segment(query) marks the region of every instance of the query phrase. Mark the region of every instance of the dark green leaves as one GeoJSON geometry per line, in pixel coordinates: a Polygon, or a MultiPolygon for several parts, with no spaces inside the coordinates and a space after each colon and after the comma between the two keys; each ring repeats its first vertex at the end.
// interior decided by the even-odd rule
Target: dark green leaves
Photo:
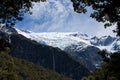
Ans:
{"type": "Polygon", "coordinates": [[[16,20],[20,20],[20,22],[23,18],[24,13],[31,11],[30,10],[31,7],[32,9],[32,3],[31,2],[45,1],[47,0],[0,0],[0,23],[5,23],[11,25],[11,24],[15,24],[16,20]]]}
{"type": "Polygon", "coordinates": [[[73,3],[74,10],[79,13],[83,13],[81,12],[85,13],[86,11],[86,6],[91,6],[93,10],[93,11],[90,16],[91,17],[95,19],[96,19],[96,21],[105,23],[105,27],[110,26],[116,24],[117,24],[117,29],[116,28],[117,35],[119,35],[120,37],[120,31],[118,27],[120,27],[120,25],[118,25],[119,22],[120,24],[120,7],[119,0],[71,0],[73,3]]]}

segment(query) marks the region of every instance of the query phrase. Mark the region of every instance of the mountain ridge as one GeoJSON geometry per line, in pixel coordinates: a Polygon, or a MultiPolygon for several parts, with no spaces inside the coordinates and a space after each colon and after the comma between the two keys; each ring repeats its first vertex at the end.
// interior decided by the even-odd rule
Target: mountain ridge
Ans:
{"type": "Polygon", "coordinates": [[[64,50],[64,48],[70,45],[75,44],[77,45],[79,42],[83,42],[87,44],[87,45],[91,45],[96,47],[100,49],[100,50],[105,49],[109,51],[113,51],[112,52],[119,50],[118,51],[120,50],[120,46],[118,45],[120,45],[119,38],[110,36],[111,35],[98,37],[94,36],[88,36],[87,34],[83,34],[79,32],[45,32],[37,33],[29,31],[28,32],[30,33],[26,33],[19,29],[16,29],[18,33],[23,35],[28,38],[32,40],[35,40],[41,44],[50,45],[50,46],[57,47],[63,50],[64,50]],[[114,47],[116,44],[117,48],[114,47]]]}
{"type": "Polygon", "coordinates": [[[9,41],[10,39],[11,47],[12,45],[10,52],[8,54],[15,57],[22,59],[24,59],[30,62],[34,62],[33,63],[44,67],[52,70],[66,76],[74,79],[77,80],[81,79],[83,76],[87,76],[88,75],[90,71],[82,64],[78,62],[69,55],[68,56],[67,52],[63,51],[62,50],[58,48],[53,48],[55,47],[40,44],[37,42],[33,40],[31,40],[22,35],[17,33],[18,34],[13,33],[15,34],[9,34],[6,32],[0,32],[0,37],[1,35],[3,39],[4,38],[9,41]]]}
{"type": "Polygon", "coordinates": [[[103,36],[99,38],[94,36],[88,36],[87,34],[83,34],[79,32],[46,32],[38,33],[32,32],[26,33],[18,29],[15,29],[19,32],[18,33],[23,35],[32,40],[34,40],[41,44],[46,45],[48,45],[53,47],[57,47],[66,52],[71,56],[73,56],[74,59],[83,64],[87,67],[90,71],[95,69],[95,68],[100,66],[100,64],[102,61],[102,60],[101,56],[97,54],[100,50],[106,49],[107,51],[112,52],[119,51],[120,49],[120,41],[118,39],[120,38],[117,38],[109,36],[103,36]]]}
{"type": "MultiPolygon", "coordinates": [[[[39,51],[36,52],[36,49],[39,47],[36,47],[35,52],[34,49],[34,47],[32,47],[31,42],[32,40],[32,44],[36,43],[40,45],[45,46],[53,47],[52,50],[53,48],[57,49],[57,53],[62,52],[65,54],[64,57],[67,53],[68,56],[73,57],[71,58],[84,66],[90,71],[94,70],[95,68],[99,66],[102,61],[102,60],[101,56],[97,54],[98,51],[102,49],[108,49],[108,51],[112,51],[113,48],[115,50],[113,51],[120,50],[119,45],[120,47],[119,43],[118,38],[113,37],[109,36],[103,36],[99,38],[97,37],[88,36],[87,34],[83,34],[79,32],[61,32],[53,32],[45,33],[47,32],[37,33],[25,30],[18,29],[13,27],[10,28],[14,28],[14,29],[11,31],[8,30],[8,33],[12,33],[13,31],[12,37],[10,37],[11,39],[12,42],[13,40],[14,47],[11,53],[10,54],[15,56],[18,57],[28,59],[31,61],[32,60],[28,58],[32,56],[37,58],[37,59],[40,59],[40,57],[38,58],[38,56],[40,55],[34,54],[34,56],[31,52],[32,49],[35,53],[38,53],[39,51]],[[16,52],[16,49],[14,48],[17,48],[19,54],[14,53],[12,52],[16,52]],[[23,51],[28,53],[29,52],[31,54],[23,54],[22,50],[23,51]],[[13,30],[14,30],[18,33],[14,33],[14,31],[13,30]],[[28,44],[25,43],[23,43],[27,41],[28,44]],[[29,43],[29,41],[31,46],[28,45],[29,43]],[[26,45],[27,47],[24,46],[26,45]],[[17,44],[16,42],[17,40],[17,44]]],[[[39,48],[43,53],[44,51],[42,50],[46,50],[46,49],[45,49],[41,47],[39,48]]],[[[41,62],[43,66],[48,65],[44,63],[43,62],[45,61],[41,62]]],[[[52,53],[50,49],[48,47],[47,50],[48,51],[50,51],[50,53],[52,53]]],[[[34,58],[32,61],[34,62],[34,58]]],[[[50,56],[48,53],[47,56],[49,55],[50,56]]],[[[51,67],[49,67],[50,69],[51,69],[51,67]]],[[[52,66],[53,71],[54,70],[53,68],[52,66]]],[[[5,31],[7,34],[6,30],[5,31]]],[[[51,59],[53,59],[52,57],[51,59]]],[[[3,31],[4,33],[4,30],[3,31]]],[[[45,59],[45,56],[44,57],[45,59]]],[[[64,72],[63,73],[64,75],[64,72]]]]}

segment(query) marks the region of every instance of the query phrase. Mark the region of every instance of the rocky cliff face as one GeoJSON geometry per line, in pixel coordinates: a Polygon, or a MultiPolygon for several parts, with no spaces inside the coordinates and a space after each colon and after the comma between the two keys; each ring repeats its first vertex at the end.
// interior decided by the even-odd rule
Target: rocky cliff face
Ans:
{"type": "Polygon", "coordinates": [[[91,40],[91,44],[98,46],[107,46],[114,42],[116,39],[115,37],[107,36],[103,36],[99,38],[96,37],[92,37],[91,40]]]}
{"type": "Polygon", "coordinates": [[[101,59],[100,55],[97,54],[97,53],[100,49],[93,46],[88,46],[84,48],[82,47],[85,46],[84,44],[82,45],[73,45],[69,46],[64,49],[68,54],[69,52],[71,56],[74,56],[74,59],[78,61],[87,67],[90,71],[94,69],[98,66],[99,66],[101,61],[102,61],[102,57],[101,59]]]}

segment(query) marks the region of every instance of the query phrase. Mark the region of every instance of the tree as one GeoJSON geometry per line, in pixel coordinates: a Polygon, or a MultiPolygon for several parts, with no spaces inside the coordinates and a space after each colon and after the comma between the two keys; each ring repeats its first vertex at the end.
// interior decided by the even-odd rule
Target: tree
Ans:
{"type": "Polygon", "coordinates": [[[91,73],[92,76],[94,76],[95,80],[120,80],[120,69],[119,71],[120,67],[120,53],[118,52],[113,53],[109,54],[109,58],[107,55],[106,57],[106,52],[104,51],[98,52],[103,55],[101,55],[103,58],[103,63],[102,63],[100,68],[98,68],[91,73]]]}
{"type": "Polygon", "coordinates": [[[92,7],[93,11],[90,16],[91,17],[95,19],[96,19],[96,21],[105,23],[105,27],[110,26],[116,24],[117,26],[116,25],[116,30],[113,32],[117,32],[117,35],[120,36],[120,7],[119,0],[71,0],[73,3],[74,11],[78,12],[79,13],[86,13],[87,11],[86,7],[92,7]]]}
{"type": "Polygon", "coordinates": [[[0,39],[0,51],[4,51],[9,50],[9,48],[12,46],[8,43],[10,42],[8,42],[4,39],[0,39]]]}
{"type": "Polygon", "coordinates": [[[8,25],[14,25],[17,19],[18,20],[22,20],[23,18],[24,13],[29,12],[30,12],[30,8],[32,8],[32,2],[44,1],[46,0],[0,0],[0,23],[4,23],[8,25]]]}
{"type": "MultiPolygon", "coordinates": [[[[92,7],[93,11],[90,16],[95,19],[99,22],[101,22],[105,23],[105,27],[110,26],[116,24],[117,26],[116,25],[116,30],[113,31],[118,33],[117,34],[119,37],[120,35],[120,7],[119,0],[71,0],[73,3],[74,10],[79,13],[86,13],[87,11],[86,7],[88,7],[86,6],[92,7]]],[[[0,0],[0,23],[6,23],[8,25],[14,25],[17,19],[18,20],[22,20],[23,18],[24,13],[29,12],[30,14],[30,9],[32,6],[31,2],[45,1],[47,0],[0,0]]]]}
{"type": "Polygon", "coordinates": [[[95,80],[94,76],[91,75],[87,77],[83,77],[82,80],[95,80]]]}

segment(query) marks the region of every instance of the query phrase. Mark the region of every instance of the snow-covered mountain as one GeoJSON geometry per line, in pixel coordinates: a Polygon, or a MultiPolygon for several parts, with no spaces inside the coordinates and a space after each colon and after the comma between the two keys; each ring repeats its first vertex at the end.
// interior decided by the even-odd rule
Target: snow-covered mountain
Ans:
{"type": "MultiPolygon", "coordinates": [[[[9,30],[8,32],[5,30],[6,32],[0,30],[0,40],[2,37],[2,41],[4,39],[6,41],[10,41],[11,46],[12,45],[11,49],[8,54],[12,56],[26,60],[38,65],[42,66],[46,68],[54,71],[63,75],[74,79],[75,80],[82,80],[80,79],[84,76],[88,76],[89,72],[90,72],[83,64],[79,63],[75,60],[72,58],[71,57],[67,52],[63,51],[58,48],[53,48],[55,47],[40,44],[35,41],[31,40],[27,38],[22,35],[14,33],[12,34],[8,34],[9,30]]],[[[21,31],[24,31],[28,33],[27,31],[23,30],[21,31]]],[[[14,28],[13,28],[14,30],[16,29],[14,28]]],[[[1,47],[1,43],[0,45],[1,47]]],[[[3,44],[4,46],[4,43],[3,44]]]]}
{"type": "Polygon", "coordinates": [[[23,35],[28,38],[36,41],[40,43],[41,44],[49,45],[50,46],[57,47],[63,50],[67,47],[71,45],[82,45],[82,46],[81,50],[86,47],[88,46],[92,46],[96,47],[100,49],[105,49],[109,51],[114,51],[118,50],[119,52],[120,48],[120,43],[119,38],[108,36],[103,36],[99,38],[95,36],[88,36],[87,34],[83,34],[79,32],[45,32],[37,33],[29,31],[22,30],[18,29],[16,29],[18,33],[23,35]]]}
{"type": "Polygon", "coordinates": [[[95,36],[94,37],[92,36],[88,36],[87,34],[83,34],[79,32],[47,32],[37,33],[29,31],[22,30],[18,29],[16,29],[18,33],[23,35],[28,38],[32,40],[34,40],[40,43],[41,44],[47,45],[60,48],[61,50],[65,51],[76,60],[84,65],[90,70],[96,69],[94,68],[98,66],[99,66],[100,62],[101,64],[102,58],[96,53],[100,50],[105,49],[111,52],[118,51],[120,50],[120,43],[119,39],[114,37],[108,36],[103,36],[99,38],[95,36]]]}
{"type": "Polygon", "coordinates": [[[20,34],[32,40],[34,40],[41,44],[50,46],[55,47],[57,47],[64,51],[65,51],[72,57],[76,60],[84,65],[90,70],[96,69],[94,68],[97,66],[99,66],[99,64],[102,60],[102,58],[96,53],[100,50],[105,49],[112,52],[115,51],[120,51],[120,43],[119,39],[114,37],[108,36],[103,36],[99,38],[95,36],[88,36],[87,34],[83,34],[79,32],[47,32],[37,33],[25,30],[15,28],[11,27],[11,28],[14,28],[10,30],[10,31],[6,29],[3,29],[1,28],[6,28],[5,26],[0,28],[3,32],[5,30],[5,32],[9,33],[20,34]]]}
{"type": "Polygon", "coordinates": [[[10,34],[17,34],[18,33],[16,29],[12,26],[7,26],[4,24],[0,24],[0,31],[10,34]]]}
{"type": "Polygon", "coordinates": [[[75,44],[77,45],[79,42],[83,42],[87,44],[91,44],[90,43],[88,39],[87,41],[88,37],[79,35],[81,36],[78,37],[75,37],[74,34],[79,34],[81,33],[73,32],[75,33],[69,32],[70,33],[60,32],[56,32],[42,33],[33,33],[35,32],[26,33],[22,31],[17,29],[18,33],[24,35],[26,37],[36,41],[40,43],[41,44],[49,45],[55,47],[57,47],[63,50],[64,48],[70,45],[75,44]]]}

